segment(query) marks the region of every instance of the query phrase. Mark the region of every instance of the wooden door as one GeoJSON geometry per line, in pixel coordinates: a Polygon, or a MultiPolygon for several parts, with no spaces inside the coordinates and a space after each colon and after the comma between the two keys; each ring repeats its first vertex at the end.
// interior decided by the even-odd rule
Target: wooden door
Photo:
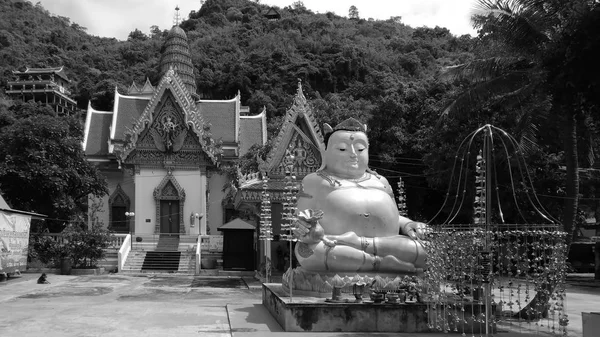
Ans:
{"type": "Polygon", "coordinates": [[[179,207],[179,200],[160,200],[160,233],[179,233],[180,222],[179,207]]]}

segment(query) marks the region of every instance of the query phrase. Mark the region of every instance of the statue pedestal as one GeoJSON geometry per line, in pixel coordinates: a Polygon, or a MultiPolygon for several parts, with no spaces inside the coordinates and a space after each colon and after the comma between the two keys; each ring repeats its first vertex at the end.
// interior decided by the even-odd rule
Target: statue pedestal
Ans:
{"type": "Polygon", "coordinates": [[[323,298],[304,296],[293,296],[293,302],[290,304],[290,297],[280,284],[263,284],[263,293],[262,300],[263,304],[286,332],[414,332],[429,332],[427,308],[427,304],[391,304],[383,303],[377,304],[365,302],[361,303],[353,303],[354,298],[350,299],[350,303],[327,303],[323,298]]]}
{"type": "MultiPolygon", "coordinates": [[[[485,311],[483,305],[472,303],[465,304],[465,313],[459,316],[455,315],[450,311],[446,312],[440,307],[436,310],[434,305],[423,303],[374,303],[365,299],[362,303],[354,303],[354,297],[350,294],[344,294],[349,302],[337,301],[327,301],[321,297],[305,296],[297,295],[294,291],[292,303],[287,290],[280,284],[271,283],[262,285],[262,303],[286,332],[389,332],[416,333],[439,332],[445,326],[453,332],[466,333],[485,333],[485,324],[474,320],[472,316],[477,316],[485,311]],[[445,315],[445,321],[441,320],[445,315]]],[[[497,332],[496,325],[492,324],[489,331],[493,333],[497,332]]]]}

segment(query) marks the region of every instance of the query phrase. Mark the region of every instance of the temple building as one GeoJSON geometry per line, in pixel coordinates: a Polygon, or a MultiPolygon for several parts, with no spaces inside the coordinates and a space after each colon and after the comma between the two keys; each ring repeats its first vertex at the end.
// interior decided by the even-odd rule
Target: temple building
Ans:
{"type": "MultiPolygon", "coordinates": [[[[198,96],[187,36],[176,24],[170,31],[165,41],[160,63],[160,80],[154,85],[147,79],[144,84],[133,83],[125,93],[115,92],[113,110],[99,111],[88,105],[84,131],[83,147],[88,160],[95,163],[107,180],[109,193],[100,199],[89,199],[89,221],[101,223],[116,232],[129,233],[139,242],[151,236],[156,237],[202,238],[202,268],[215,268],[215,261],[223,261],[223,268],[253,270],[269,255],[273,256],[275,268],[282,265],[287,248],[286,243],[280,239],[284,203],[286,154],[294,154],[294,174],[298,184],[304,176],[320,167],[323,137],[299,84],[293,105],[287,112],[282,126],[266,159],[260,161],[260,171],[243,175],[238,171],[239,186],[232,185],[231,168],[225,173],[224,167],[230,167],[254,145],[265,145],[267,141],[266,109],[252,114],[247,106],[242,106],[239,92],[230,100],[205,100],[198,96]],[[265,245],[259,241],[261,198],[265,185],[271,196],[274,243],[265,245]]],[[[143,268],[141,261],[135,266],[134,258],[145,254],[131,253],[124,268],[143,268]]],[[[181,272],[184,264],[193,264],[181,262],[174,270],[181,272]]],[[[146,264],[148,257],[140,258],[146,264]]],[[[189,261],[195,259],[190,252],[189,261]]],[[[165,245],[159,242],[156,247],[165,245]]]]}
{"type": "Polygon", "coordinates": [[[77,111],[77,103],[68,96],[72,93],[68,90],[68,86],[71,82],[66,75],[63,67],[55,68],[27,68],[23,71],[13,71],[13,80],[7,82],[6,94],[13,99],[25,101],[32,100],[50,105],[57,114],[63,114],[74,115],[77,111]]]}
{"type": "Polygon", "coordinates": [[[282,239],[288,233],[282,228],[287,210],[284,205],[291,200],[286,199],[286,187],[289,183],[286,178],[286,166],[292,167],[288,174],[297,187],[306,175],[320,169],[322,162],[321,152],[325,149],[323,134],[310,106],[303,93],[300,82],[293,103],[286,113],[283,123],[277,136],[272,142],[272,147],[265,160],[259,162],[259,171],[245,176],[240,179],[240,187],[233,195],[226,207],[230,207],[234,209],[253,209],[255,214],[259,214],[264,191],[269,195],[271,220],[272,241],[257,242],[259,254],[258,260],[263,263],[266,257],[270,257],[272,270],[284,271],[290,260],[289,242],[282,239]]]}
{"type": "Polygon", "coordinates": [[[108,182],[109,194],[100,200],[94,200],[95,219],[104,223],[117,232],[152,233],[174,233],[194,235],[211,233],[217,234],[217,228],[225,223],[222,203],[226,196],[223,189],[230,179],[218,169],[244,154],[255,144],[262,145],[266,144],[266,110],[250,116],[248,107],[242,106],[239,92],[234,98],[227,100],[200,100],[197,95],[194,74],[186,34],[180,27],[174,26],[169,33],[165,43],[160,65],[161,79],[155,87],[148,81],[142,86],[132,84],[126,94],[115,91],[113,111],[97,111],[89,104],[85,123],[83,147],[88,160],[96,163],[108,182]]]}

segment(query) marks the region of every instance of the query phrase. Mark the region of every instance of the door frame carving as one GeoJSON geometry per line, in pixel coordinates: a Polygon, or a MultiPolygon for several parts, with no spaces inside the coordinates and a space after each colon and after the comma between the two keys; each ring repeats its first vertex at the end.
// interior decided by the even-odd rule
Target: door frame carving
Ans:
{"type": "Polygon", "coordinates": [[[184,190],[177,181],[170,171],[168,172],[159,185],[155,188],[153,193],[155,201],[156,209],[155,229],[154,231],[155,235],[160,233],[160,200],[179,200],[179,234],[186,234],[183,213],[184,207],[184,203],[186,195],[184,190]],[[165,188],[170,185],[168,184],[171,183],[175,190],[175,194],[169,189],[165,188]]]}

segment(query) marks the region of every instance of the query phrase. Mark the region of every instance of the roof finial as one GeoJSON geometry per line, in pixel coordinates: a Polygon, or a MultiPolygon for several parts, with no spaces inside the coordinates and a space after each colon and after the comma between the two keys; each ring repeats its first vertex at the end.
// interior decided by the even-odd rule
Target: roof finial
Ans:
{"type": "Polygon", "coordinates": [[[180,10],[179,6],[176,6],[175,11],[175,12],[173,20],[173,24],[174,26],[178,26],[180,22],[180,15],[179,10],[180,10]]]}

